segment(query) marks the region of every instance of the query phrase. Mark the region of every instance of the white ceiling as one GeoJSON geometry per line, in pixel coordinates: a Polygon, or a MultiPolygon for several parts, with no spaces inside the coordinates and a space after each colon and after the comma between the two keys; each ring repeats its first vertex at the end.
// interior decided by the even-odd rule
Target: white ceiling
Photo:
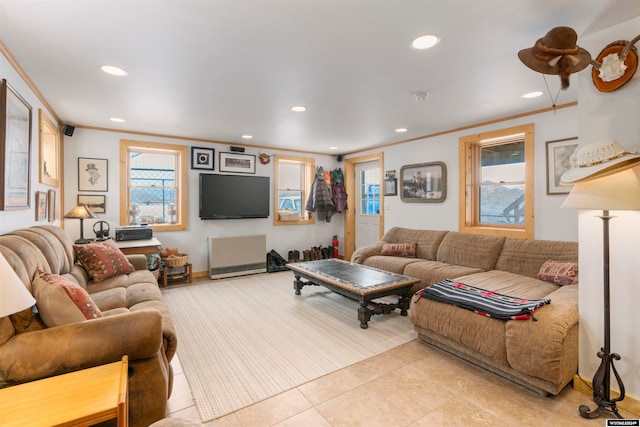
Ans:
{"type": "MultiPolygon", "coordinates": [[[[551,28],[562,25],[574,28],[580,37],[640,15],[640,0],[205,0],[0,0],[0,39],[64,123],[278,148],[337,154],[426,135],[549,107],[559,90],[559,77],[547,76],[551,96],[541,75],[525,67],[517,57],[518,50],[530,47],[551,28]],[[414,37],[433,32],[443,39],[434,49],[420,51],[409,47],[414,37]],[[99,70],[105,64],[122,67],[130,73],[124,78],[109,76],[99,70]],[[522,94],[538,89],[546,93],[537,99],[521,99],[522,94]],[[415,101],[413,93],[420,90],[429,94],[425,101],[415,101]],[[292,105],[304,105],[309,109],[302,114],[289,111],[292,105]],[[117,125],[108,118],[121,117],[127,121],[117,125]],[[409,130],[402,135],[393,131],[401,126],[409,130]],[[242,134],[254,135],[251,141],[241,139],[242,134]]],[[[558,105],[577,100],[577,78],[570,88],[559,95],[558,105]]]]}

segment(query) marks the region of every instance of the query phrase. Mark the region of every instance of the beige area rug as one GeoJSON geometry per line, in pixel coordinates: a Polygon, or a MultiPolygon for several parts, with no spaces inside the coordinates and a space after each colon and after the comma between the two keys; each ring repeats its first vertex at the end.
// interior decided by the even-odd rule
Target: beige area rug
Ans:
{"type": "Polygon", "coordinates": [[[321,287],[313,286],[304,287],[300,296],[294,295],[292,271],[223,279],[163,290],[164,299],[171,312],[178,334],[178,355],[203,423],[209,421],[327,374],[383,352],[415,339],[416,335],[408,316],[400,316],[399,311],[383,316],[373,316],[367,329],[360,329],[357,317],[358,303],[321,287]]]}

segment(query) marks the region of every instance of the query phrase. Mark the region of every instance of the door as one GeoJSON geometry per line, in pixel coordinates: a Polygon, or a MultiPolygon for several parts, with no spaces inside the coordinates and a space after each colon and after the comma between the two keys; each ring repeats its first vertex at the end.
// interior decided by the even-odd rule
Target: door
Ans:
{"type": "Polygon", "coordinates": [[[361,163],[355,165],[355,230],[355,249],[375,243],[380,240],[380,211],[381,207],[380,188],[381,177],[380,172],[378,160],[361,163]]]}

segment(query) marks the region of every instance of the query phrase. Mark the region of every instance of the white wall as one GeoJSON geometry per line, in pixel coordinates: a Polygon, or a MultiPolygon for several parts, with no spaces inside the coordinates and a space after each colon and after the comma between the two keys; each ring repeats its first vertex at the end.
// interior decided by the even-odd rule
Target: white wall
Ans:
{"type": "Polygon", "coordinates": [[[384,198],[385,210],[385,231],[395,226],[450,230],[458,230],[458,137],[530,123],[534,123],[534,137],[535,141],[534,158],[534,234],[536,239],[578,241],[577,212],[560,208],[566,195],[546,195],[546,141],[569,138],[578,136],[577,121],[577,107],[570,107],[559,110],[448,134],[384,148],[384,170],[395,170],[398,177],[402,166],[411,164],[440,161],[447,165],[447,197],[443,203],[403,203],[399,196],[388,196],[384,198]]]}
{"type": "MultiPolygon", "coordinates": [[[[621,355],[621,360],[615,364],[622,378],[628,395],[640,399],[640,341],[636,335],[640,328],[640,317],[637,306],[640,296],[637,267],[640,263],[640,212],[611,211],[615,217],[610,222],[611,350],[621,355]]],[[[639,151],[640,144],[640,73],[636,72],[635,76],[624,86],[616,91],[608,93],[599,92],[592,83],[590,66],[587,72],[581,72],[578,79],[572,78],[572,82],[579,82],[579,137],[582,144],[603,140],[617,140],[629,151],[639,151]]],[[[580,264],[580,376],[591,379],[601,361],[596,355],[604,343],[602,220],[596,217],[601,211],[581,211],[579,217],[580,264]]],[[[636,18],[625,23],[579,39],[579,44],[596,57],[605,46],[617,40],[629,40],[639,34],[640,18],[636,18]]],[[[612,387],[618,388],[612,375],[612,387]]]]}
{"type": "MultiPolygon", "coordinates": [[[[188,168],[188,229],[184,231],[158,232],[153,234],[162,242],[164,247],[177,248],[182,252],[188,253],[195,272],[202,272],[208,269],[207,250],[207,237],[222,237],[240,235],[267,234],[267,251],[273,249],[286,258],[289,250],[297,249],[301,251],[317,245],[329,246],[333,235],[343,236],[343,215],[334,215],[330,223],[316,220],[315,225],[299,225],[273,226],[274,207],[271,201],[271,216],[267,219],[207,220],[201,220],[198,215],[199,207],[199,175],[202,171],[188,168]]],[[[106,194],[106,212],[94,220],[85,220],[85,237],[93,236],[92,228],[95,221],[103,220],[108,222],[112,228],[111,236],[115,236],[115,228],[120,225],[119,139],[126,139],[211,148],[215,149],[215,174],[218,170],[219,151],[229,151],[229,145],[216,144],[104,131],[76,128],[74,135],[65,139],[65,209],[69,210],[77,203],[78,157],[102,158],[108,160],[108,193],[90,193],[84,192],[80,194],[106,194]]],[[[315,157],[316,165],[331,170],[339,166],[335,156],[310,156],[306,154],[278,152],[278,154],[300,155],[306,157],[315,157]]],[[[264,165],[256,161],[256,175],[270,177],[273,184],[274,162],[264,165]]],[[[79,226],[76,220],[66,220],[65,229],[76,239],[79,235],[79,226]]],[[[246,154],[258,154],[258,149],[247,147],[246,154]]],[[[264,150],[270,154],[274,150],[264,150]]]]}
{"type": "Polygon", "coordinates": [[[4,55],[0,54],[0,79],[6,79],[9,85],[19,94],[23,97],[32,108],[31,147],[30,178],[31,187],[29,192],[30,204],[29,210],[12,210],[0,211],[0,233],[2,233],[27,226],[48,224],[47,220],[43,221],[36,221],[35,212],[35,195],[36,191],[46,192],[51,189],[56,190],[56,216],[57,220],[49,224],[60,225],[60,201],[61,193],[59,188],[39,183],[39,131],[38,110],[43,109],[49,118],[55,122],[55,117],[51,114],[46,109],[22,78],[5,57],[4,55]]]}

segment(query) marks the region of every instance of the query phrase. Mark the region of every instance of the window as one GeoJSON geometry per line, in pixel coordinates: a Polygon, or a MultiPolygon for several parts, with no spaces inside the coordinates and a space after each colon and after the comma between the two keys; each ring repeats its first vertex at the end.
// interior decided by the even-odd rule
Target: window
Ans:
{"type": "Polygon", "coordinates": [[[459,175],[465,178],[460,180],[460,231],[482,234],[497,235],[528,239],[533,239],[533,124],[463,137],[459,139],[460,166],[459,175]]]}
{"type": "Polygon", "coordinates": [[[275,178],[274,182],[275,188],[275,204],[277,211],[274,220],[274,225],[308,224],[314,223],[314,220],[305,209],[306,204],[314,178],[315,164],[314,159],[310,158],[306,158],[275,155],[275,178]]]}
{"type": "Polygon", "coordinates": [[[157,231],[183,230],[187,229],[187,178],[187,150],[186,146],[137,141],[121,140],[120,147],[120,162],[123,167],[120,168],[121,195],[120,200],[120,223],[124,225],[138,223],[147,223],[157,231]]]}
{"type": "Polygon", "coordinates": [[[360,178],[361,209],[360,212],[361,215],[380,215],[380,172],[379,168],[374,169],[362,170],[360,178]]]}

